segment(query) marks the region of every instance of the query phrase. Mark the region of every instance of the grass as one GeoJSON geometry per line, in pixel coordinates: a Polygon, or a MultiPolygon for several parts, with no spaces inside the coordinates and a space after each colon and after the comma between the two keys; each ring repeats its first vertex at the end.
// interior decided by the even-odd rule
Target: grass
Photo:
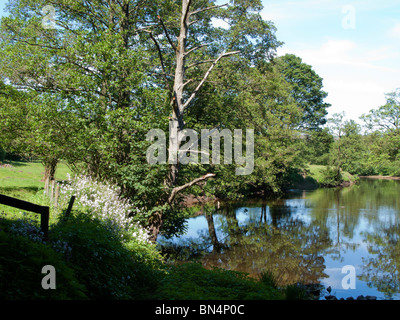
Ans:
{"type": "MultiPolygon", "coordinates": [[[[38,161],[32,162],[27,162],[7,161],[4,163],[12,165],[12,168],[4,167],[0,167],[0,193],[19,198],[23,200],[28,200],[32,195],[36,194],[39,190],[44,189],[44,183],[43,179],[44,173],[44,167],[42,163],[38,161]]],[[[66,164],[61,163],[57,166],[56,175],[56,180],[66,180],[67,174],[71,172],[66,164]]]]}
{"type": "MultiPolygon", "coordinates": [[[[322,181],[323,180],[323,176],[322,172],[326,169],[326,166],[324,165],[309,165],[309,168],[310,172],[309,176],[318,182],[318,183],[322,181]]],[[[345,171],[341,171],[342,175],[343,181],[348,182],[354,181],[354,176],[349,173],[345,171]]]]}
{"type": "MultiPolygon", "coordinates": [[[[45,184],[43,180],[44,172],[44,167],[40,161],[29,162],[5,161],[4,164],[9,164],[13,167],[0,167],[0,194],[1,194],[13,197],[40,205],[49,205],[49,199],[43,192],[45,184]]],[[[23,214],[21,210],[0,204],[0,212],[7,212],[7,215],[16,219],[20,218],[23,214]]],[[[67,177],[67,173],[71,172],[66,164],[61,163],[57,166],[56,175],[56,180],[65,180],[67,177]]],[[[33,213],[28,215],[35,220],[39,220],[39,215],[33,213]]]]}
{"type": "MultiPolygon", "coordinates": [[[[290,187],[292,188],[307,189],[315,189],[326,186],[326,174],[327,166],[323,165],[317,165],[309,164],[306,171],[303,175],[298,174],[294,174],[291,178],[291,182],[290,187]]],[[[354,183],[357,179],[357,177],[352,175],[347,172],[343,171],[341,172],[342,178],[342,184],[350,183],[354,183]]]]}

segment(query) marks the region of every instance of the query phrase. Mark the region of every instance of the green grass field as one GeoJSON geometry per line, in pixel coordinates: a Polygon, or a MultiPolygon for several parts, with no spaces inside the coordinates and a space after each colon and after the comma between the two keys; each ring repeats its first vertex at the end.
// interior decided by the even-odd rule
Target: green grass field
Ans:
{"type": "MultiPolygon", "coordinates": [[[[40,205],[49,205],[49,197],[44,195],[44,190],[45,184],[43,180],[44,172],[44,166],[39,162],[25,162],[7,161],[3,163],[13,166],[11,167],[0,167],[0,194],[1,194],[13,197],[40,205]]],[[[57,166],[56,175],[56,180],[64,180],[68,177],[66,175],[72,171],[64,164],[62,163],[57,166]]],[[[21,210],[0,204],[0,213],[4,212],[8,215],[18,218],[22,214],[21,210]]]]}
{"type": "MultiPolygon", "coordinates": [[[[327,167],[323,165],[309,165],[310,175],[310,177],[314,179],[318,182],[320,182],[322,179],[322,171],[327,167]]],[[[349,182],[355,179],[353,177],[350,173],[344,171],[342,171],[342,177],[344,181],[349,182]]]]}
{"type": "MultiPolygon", "coordinates": [[[[11,168],[5,167],[0,167],[0,193],[11,196],[18,197],[23,199],[29,197],[33,194],[37,193],[39,190],[44,189],[44,183],[43,179],[44,171],[44,166],[39,162],[25,162],[8,161],[4,162],[11,165],[11,168]]],[[[56,180],[65,180],[67,176],[66,175],[72,171],[64,164],[62,163],[57,166],[56,175],[56,180]]]]}

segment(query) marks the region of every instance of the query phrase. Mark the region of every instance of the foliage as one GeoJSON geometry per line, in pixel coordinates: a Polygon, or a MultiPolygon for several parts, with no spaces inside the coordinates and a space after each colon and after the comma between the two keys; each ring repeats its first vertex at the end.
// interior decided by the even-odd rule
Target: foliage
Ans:
{"type": "Polygon", "coordinates": [[[62,187],[60,206],[64,208],[67,207],[70,196],[75,196],[75,206],[80,210],[86,211],[89,216],[93,218],[98,219],[104,223],[108,228],[117,230],[115,232],[122,230],[130,233],[139,241],[148,242],[148,233],[135,221],[140,221],[141,209],[135,208],[129,200],[121,198],[119,188],[106,183],[98,182],[88,176],[76,176],[69,179],[66,184],[62,187]],[[135,215],[140,217],[135,219],[135,215]]]}
{"type": "Polygon", "coordinates": [[[117,233],[105,227],[101,221],[91,218],[84,214],[76,212],[74,216],[53,227],[51,231],[51,239],[62,239],[72,248],[68,260],[68,265],[73,267],[80,282],[84,284],[88,290],[87,295],[89,299],[120,299],[145,298],[155,285],[157,270],[160,266],[160,256],[153,245],[140,243],[128,233],[117,233]]]}
{"type": "Polygon", "coordinates": [[[179,266],[171,267],[167,276],[162,281],[156,293],[157,299],[162,299],[209,300],[268,300],[283,299],[282,293],[271,285],[269,280],[263,281],[258,281],[249,277],[244,273],[216,268],[210,270],[206,269],[197,263],[187,263],[179,266]]]}
{"type": "Polygon", "coordinates": [[[329,95],[322,90],[323,86],[323,79],[314,71],[310,65],[303,63],[301,58],[291,54],[287,54],[274,60],[278,64],[278,68],[291,87],[291,95],[302,110],[303,115],[299,126],[304,129],[311,130],[316,130],[326,123],[327,108],[331,106],[323,100],[329,95]]]}
{"type": "Polygon", "coordinates": [[[0,162],[1,164],[4,160],[6,156],[6,152],[0,145],[0,162]]]}
{"type": "Polygon", "coordinates": [[[74,216],[61,220],[50,229],[48,242],[44,244],[38,224],[28,219],[11,220],[4,218],[0,219],[1,260],[0,279],[7,279],[7,283],[1,283],[3,298],[10,299],[79,299],[83,298],[96,299],[142,299],[147,297],[157,285],[157,278],[162,277],[162,259],[154,245],[139,241],[129,233],[123,232],[118,233],[108,228],[100,221],[89,217],[84,213],[75,212],[74,216]],[[43,291],[40,286],[43,275],[39,272],[43,266],[50,264],[56,268],[56,290],[43,291]]]}
{"type": "Polygon", "coordinates": [[[61,253],[55,250],[51,245],[40,242],[38,238],[38,231],[36,227],[25,223],[12,222],[2,218],[0,222],[0,295],[1,299],[17,300],[38,299],[85,299],[86,287],[77,279],[75,271],[71,266],[68,266],[61,253]],[[56,271],[56,290],[43,290],[40,284],[44,276],[41,272],[44,265],[51,265],[55,267],[56,271]]]}
{"type": "MultiPolygon", "coordinates": [[[[14,88],[22,89],[28,95],[30,103],[23,107],[26,130],[18,131],[21,138],[19,146],[29,146],[26,152],[38,154],[48,166],[63,158],[78,172],[86,171],[92,178],[117,184],[123,196],[130,199],[135,206],[142,209],[142,222],[147,228],[153,224],[159,213],[163,212],[162,231],[169,234],[178,233],[182,231],[182,216],[178,207],[166,205],[170,190],[165,186],[170,170],[169,164],[149,165],[146,158],[146,150],[150,144],[145,138],[148,130],[158,128],[168,132],[173,94],[171,87],[177,66],[175,45],[179,35],[180,5],[169,1],[132,1],[114,2],[110,8],[108,1],[85,2],[53,1],[52,5],[57,13],[55,20],[56,29],[43,28],[41,9],[46,3],[42,1],[20,0],[12,2],[9,8],[10,14],[2,19],[0,47],[1,65],[0,74],[14,88]]],[[[299,126],[301,111],[290,93],[291,88],[272,60],[281,44],[276,37],[274,24],[261,19],[262,1],[243,0],[210,10],[202,10],[214,6],[214,1],[192,2],[194,14],[186,40],[187,50],[193,49],[185,59],[185,94],[197,92],[185,114],[186,127],[197,130],[216,127],[234,129],[254,128],[257,133],[255,171],[251,176],[239,177],[234,176],[235,165],[187,166],[181,170],[175,185],[183,185],[202,174],[211,172],[216,174],[215,182],[206,191],[214,195],[222,195],[231,198],[260,190],[267,192],[279,192],[287,179],[289,170],[301,166],[302,158],[294,129],[299,126]],[[210,63],[227,50],[241,53],[221,60],[199,90],[197,79],[202,78],[210,67],[210,63]],[[228,23],[228,29],[213,26],[213,19],[221,19],[228,23]]],[[[18,113],[14,109],[6,113],[7,124],[18,113]]],[[[10,99],[18,107],[18,101],[10,99]]]]}
{"type": "Polygon", "coordinates": [[[336,167],[326,166],[326,168],[320,172],[322,176],[319,182],[322,186],[336,186],[341,184],[343,180],[341,171],[338,171],[336,167]]]}
{"type": "Polygon", "coordinates": [[[386,104],[382,106],[377,109],[373,109],[367,114],[362,115],[361,118],[365,123],[368,130],[380,129],[385,132],[389,132],[393,131],[398,134],[400,127],[400,89],[398,89],[393,92],[386,94],[386,104]]]}
{"type": "Polygon", "coordinates": [[[317,165],[327,165],[329,160],[329,153],[331,148],[334,141],[333,136],[329,132],[328,128],[325,128],[321,130],[310,131],[305,138],[305,150],[304,152],[308,162],[317,165]]]}

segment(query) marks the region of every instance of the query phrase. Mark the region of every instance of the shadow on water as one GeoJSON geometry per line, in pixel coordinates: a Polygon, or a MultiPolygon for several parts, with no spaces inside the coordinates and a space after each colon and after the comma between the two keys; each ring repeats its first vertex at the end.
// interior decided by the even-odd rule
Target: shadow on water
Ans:
{"type": "Polygon", "coordinates": [[[361,179],[360,183],[351,187],[331,189],[320,189],[312,191],[294,191],[279,199],[229,203],[222,204],[218,207],[208,205],[201,208],[202,214],[188,219],[188,230],[185,235],[168,240],[160,238],[160,243],[166,252],[177,261],[199,260],[207,267],[217,267],[245,272],[256,278],[265,273],[273,274],[277,284],[283,286],[297,283],[310,284],[321,284],[332,289],[337,298],[362,295],[376,296],[380,299],[400,299],[400,246],[399,242],[400,236],[400,181],[361,179]],[[354,285],[349,286],[345,282],[347,278],[343,268],[349,265],[355,268],[354,285]]]}

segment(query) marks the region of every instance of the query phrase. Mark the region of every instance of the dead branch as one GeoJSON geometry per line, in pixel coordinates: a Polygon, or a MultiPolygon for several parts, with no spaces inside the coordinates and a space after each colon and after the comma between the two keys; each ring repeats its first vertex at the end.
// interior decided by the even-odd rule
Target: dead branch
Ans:
{"type": "Polygon", "coordinates": [[[200,62],[193,63],[186,67],[186,69],[188,69],[201,64],[210,63],[214,62],[214,60],[210,59],[211,60],[198,61],[200,62]]]}
{"type": "Polygon", "coordinates": [[[208,7],[201,9],[199,9],[195,11],[189,13],[189,17],[198,13],[214,9],[226,6],[229,4],[227,2],[226,4],[213,6],[208,7]]]}
{"type": "Polygon", "coordinates": [[[213,69],[222,58],[232,55],[240,53],[240,51],[234,51],[232,52],[224,53],[219,56],[212,64],[202,79],[199,84],[191,95],[184,104],[183,107],[184,110],[190,103],[194,98],[209,76],[211,72],[213,69]]]}
{"type": "Polygon", "coordinates": [[[170,36],[164,23],[163,22],[163,21],[159,15],[158,18],[163,28],[165,34],[169,43],[175,52],[177,49],[177,48],[170,37],[170,36]]]}
{"type": "Polygon", "coordinates": [[[170,196],[168,200],[168,203],[171,204],[176,196],[179,192],[192,186],[202,181],[207,180],[207,179],[215,176],[217,174],[211,173],[209,173],[201,177],[195,179],[190,182],[178,187],[175,187],[172,191],[170,196]]]}
{"type": "Polygon", "coordinates": [[[204,44],[197,46],[191,49],[184,53],[184,56],[186,56],[192,52],[203,47],[207,46],[209,44],[204,44]]]}
{"type": "Polygon", "coordinates": [[[171,90],[168,79],[167,74],[165,70],[165,66],[163,57],[160,45],[159,44],[155,37],[153,36],[153,32],[149,30],[144,29],[143,31],[147,32],[155,44],[158,52],[162,70],[162,73],[164,77],[165,81],[169,91],[171,91],[171,90]]]}

